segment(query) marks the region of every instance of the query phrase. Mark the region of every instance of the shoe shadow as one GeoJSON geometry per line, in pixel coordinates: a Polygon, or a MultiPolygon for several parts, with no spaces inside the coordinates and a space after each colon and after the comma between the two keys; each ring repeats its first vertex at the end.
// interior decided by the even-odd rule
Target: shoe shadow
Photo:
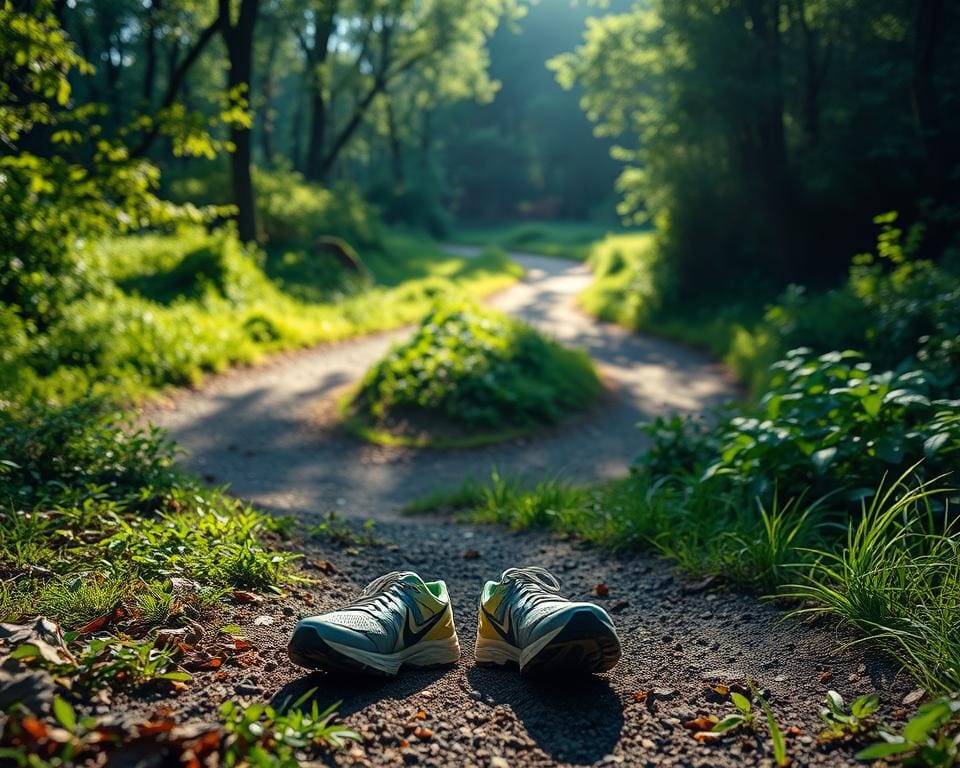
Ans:
{"type": "Polygon", "coordinates": [[[473,666],[467,673],[468,682],[485,698],[490,697],[495,703],[509,706],[526,729],[529,735],[546,754],[554,761],[575,764],[593,764],[611,753],[619,740],[624,722],[622,704],[606,678],[598,676],[570,677],[558,679],[521,678],[515,668],[473,666]]]}
{"type": "Polygon", "coordinates": [[[272,698],[271,705],[280,710],[284,710],[303,696],[310,694],[302,706],[310,706],[316,701],[321,711],[335,704],[340,717],[344,718],[374,703],[390,699],[404,699],[424,689],[449,672],[449,669],[436,668],[420,670],[404,670],[403,674],[393,677],[373,677],[360,674],[336,674],[321,672],[310,673],[283,686],[272,698]]]}

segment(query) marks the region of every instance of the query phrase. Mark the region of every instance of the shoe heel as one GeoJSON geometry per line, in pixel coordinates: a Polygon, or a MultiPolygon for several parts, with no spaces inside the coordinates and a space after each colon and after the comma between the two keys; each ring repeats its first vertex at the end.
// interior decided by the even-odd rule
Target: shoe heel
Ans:
{"type": "Polygon", "coordinates": [[[421,641],[412,649],[410,654],[403,659],[402,663],[415,667],[427,667],[447,665],[456,663],[461,658],[461,652],[457,636],[455,634],[449,638],[431,641],[421,641]]]}
{"type": "Polygon", "coordinates": [[[519,664],[520,655],[518,649],[503,641],[488,639],[478,634],[475,649],[475,659],[478,664],[485,665],[494,665],[519,664]]]}

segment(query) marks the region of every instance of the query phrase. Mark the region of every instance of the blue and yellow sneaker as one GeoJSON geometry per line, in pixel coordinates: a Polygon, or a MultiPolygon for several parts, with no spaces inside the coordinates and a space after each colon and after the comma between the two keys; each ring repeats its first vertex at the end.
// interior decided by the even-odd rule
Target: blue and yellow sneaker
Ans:
{"type": "Polygon", "coordinates": [[[609,615],[599,606],[585,602],[574,602],[560,595],[560,582],[550,573],[541,567],[507,568],[499,582],[487,581],[481,594],[476,649],[476,662],[483,664],[517,663],[521,672],[532,674],[551,671],[602,672],[611,669],[621,657],[620,641],[609,615]]]}
{"type": "Polygon", "coordinates": [[[302,619],[296,626],[288,648],[289,659],[300,666],[313,669],[361,671],[374,674],[395,675],[403,664],[422,667],[455,663],[461,655],[453,620],[452,608],[445,583],[440,581],[426,583],[414,572],[392,572],[379,577],[366,587],[359,598],[339,610],[319,616],[302,619]]]}

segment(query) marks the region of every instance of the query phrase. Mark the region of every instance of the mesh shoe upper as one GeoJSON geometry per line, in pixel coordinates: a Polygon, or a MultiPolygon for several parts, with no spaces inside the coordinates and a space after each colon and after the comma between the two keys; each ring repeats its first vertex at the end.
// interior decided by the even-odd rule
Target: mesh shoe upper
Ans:
{"type": "Polygon", "coordinates": [[[423,640],[447,638],[454,634],[452,614],[444,582],[426,583],[414,572],[393,572],[384,575],[370,583],[357,599],[333,612],[301,620],[296,630],[311,628],[324,640],[383,654],[395,653],[423,640]]]}
{"type": "Polygon", "coordinates": [[[535,567],[511,568],[503,572],[500,582],[488,582],[481,596],[478,632],[481,636],[504,641],[517,648],[523,648],[533,643],[565,622],[573,612],[588,611],[612,628],[612,623],[603,609],[591,603],[572,601],[560,594],[560,581],[544,568],[535,567]]]}

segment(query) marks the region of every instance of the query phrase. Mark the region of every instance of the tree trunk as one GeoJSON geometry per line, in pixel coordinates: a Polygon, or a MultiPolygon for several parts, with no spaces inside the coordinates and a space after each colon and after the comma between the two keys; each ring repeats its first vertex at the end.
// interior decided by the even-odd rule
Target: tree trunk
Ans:
{"type": "MultiPolygon", "coordinates": [[[[253,38],[259,0],[241,0],[237,22],[232,23],[229,0],[219,0],[221,31],[228,53],[229,62],[228,75],[228,91],[249,100],[252,74],[253,38]]],[[[235,148],[231,156],[231,179],[234,205],[237,209],[237,220],[238,235],[243,242],[253,242],[257,236],[255,197],[252,175],[252,132],[250,127],[235,124],[231,127],[230,138],[235,148]]]]}
{"type": "Polygon", "coordinates": [[[161,12],[162,0],[152,0],[148,13],[148,20],[145,32],[146,36],[145,51],[145,64],[142,94],[144,106],[147,112],[150,112],[154,95],[157,63],[156,15],[161,12]]]}
{"type": "Polygon", "coordinates": [[[944,10],[944,0],[916,0],[913,73],[913,101],[915,120],[924,151],[925,161],[925,192],[939,202],[944,192],[946,175],[950,170],[946,160],[939,100],[934,81],[936,55],[943,36],[944,10]]]}
{"type": "Polygon", "coordinates": [[[275,33],[271,38],[267,53],[267,58],[264,72],[261,81],[262,113],[261,111],[261,148],[264,158],[264,162],[267,167],[271,167],[274,153],[273,146],[274,124],[273,101],[275,85],[274,78],[274,67],[279,45],[279,35],[275,33]]]}
{"type": "Polygon", "coordinates": [[[338,5],[337,0],[324,0],[315,10],[315,27],[312,45],[303,40],[302,45],[307,61],[307,88],[310,95],[310,119],[305,169],[305,176],[311,181],[321,181],[323,174],[323,161],[329,118],[326,97],[325,67],[328,58],[330,38],[333,32],[338,5]]]}
{"type": "Polygon", "coordinates": [[[388,129],[388,137],[392,172],[394,185],[397,189],[404,187],[405,179],[402,146],[399,134],[393,103],[388,94],[385,94],[387,104],[386,105],[388,129]]]}

